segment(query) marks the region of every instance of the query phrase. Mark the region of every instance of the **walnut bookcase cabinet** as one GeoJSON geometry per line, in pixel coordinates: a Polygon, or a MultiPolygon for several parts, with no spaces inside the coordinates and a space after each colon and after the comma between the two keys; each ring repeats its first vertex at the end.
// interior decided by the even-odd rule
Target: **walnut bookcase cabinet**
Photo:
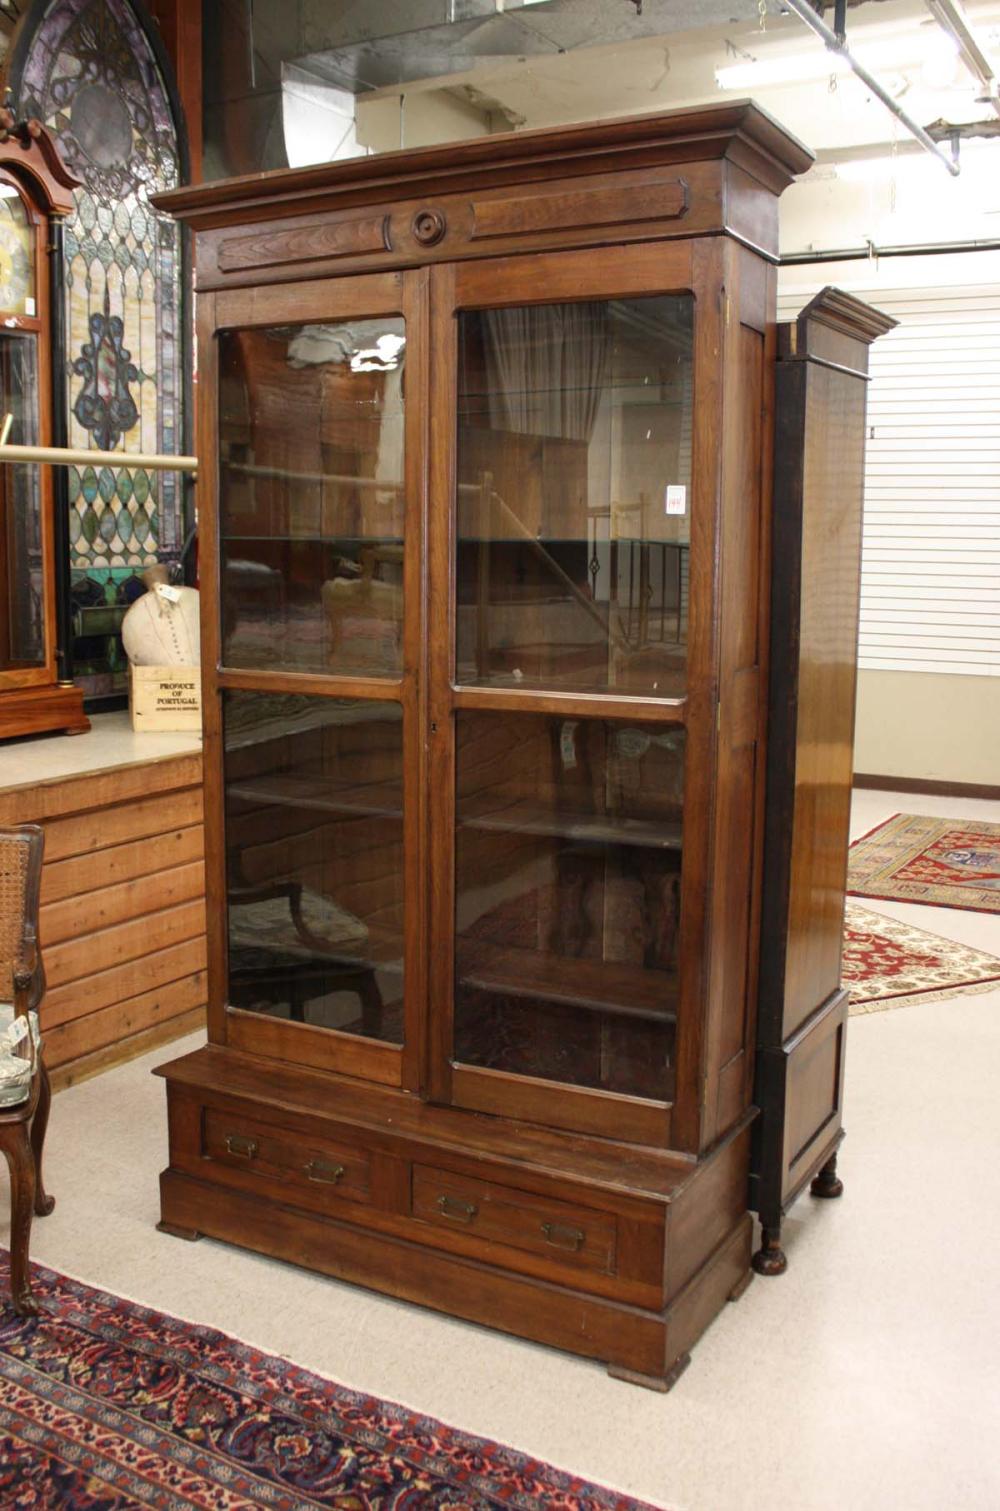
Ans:
{"type": "Polygon", "coordinates": [[[755,106],[746,103],[446,145],[212,184],[158,197],[197,233],[210,1044],[166,1066],[170,1135],[161,1227],[180,1236],[210,1235],[605,1362],[615,1375],[666,1387],[693,1342],[750,1274],[749,1176],[765,771],[777,197],[811,155],[755,106]]]}

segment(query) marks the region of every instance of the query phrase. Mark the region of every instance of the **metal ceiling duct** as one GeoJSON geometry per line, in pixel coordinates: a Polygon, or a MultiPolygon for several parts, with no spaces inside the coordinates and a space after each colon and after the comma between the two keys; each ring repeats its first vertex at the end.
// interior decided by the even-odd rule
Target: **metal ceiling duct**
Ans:
{"type": "Polygon", "coordinates": [[[309,53],[296,59],[303,69],[355,93],[446,76],[518,58],[550,56],[589,47],[629,42],[702,28],[758,19],[758,0],[623,0],[375,0],[333,7],[321,0],[306,1],[302,31],[313,43],[309,53]]]}

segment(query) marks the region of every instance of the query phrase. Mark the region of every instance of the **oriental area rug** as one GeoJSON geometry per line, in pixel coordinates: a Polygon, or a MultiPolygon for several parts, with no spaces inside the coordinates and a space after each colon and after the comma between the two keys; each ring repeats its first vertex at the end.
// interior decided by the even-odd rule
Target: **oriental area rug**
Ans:
{"type": "Polygon", "coordinates": [[[851,845],[847,891],[853,895],[877,899],[922,903],[961,909],[1000,912],[1000,824],[897,814],[851,845]]]}
{"type": "Polygon", "coordinates": [[[593,1485],[512,1449],[469,1435],[396,1405],[354,1392],[209,1328],[178,1320],[38,1266],[33,1267],[34,1292],[42,1310],[38,1319],[18,1319],[10,1307],[7,1251],[0,1252],[0,1506],[26,1511],[121,1511],[142,1506],[162,1511],[311,1511],[315,1508],[362,1511],[493,1511],[497,1508],[564,1511],[656,1511],[644,1503],[593,1485]]]}
{"type": "Polygon", "coordinates": [[[942,1000],[964,993],[989,990],[1000,987],[1000,958],[985,953],[849,903],[846,910],[842,979],[851,992],[850,1014],[873,1012],[927,1001],[942,1000]]]}

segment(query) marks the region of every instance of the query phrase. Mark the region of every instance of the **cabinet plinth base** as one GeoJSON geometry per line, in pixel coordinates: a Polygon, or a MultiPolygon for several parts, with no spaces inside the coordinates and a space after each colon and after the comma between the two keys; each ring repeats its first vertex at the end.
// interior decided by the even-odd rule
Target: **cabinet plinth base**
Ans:
{"type": "Polygon", "coordinates": [[[167,1066],[171,1166],[161,1174],[161,1232],[190,1239],[205,1235],[393,1296],[599,1361],[619,1377],[669,1389],[696,1340],[748,1277],[753,1223],[745,1209],[750,1115],[697,1163],[653,1148],[633,1149],[627,1186],[621,1182],[622,1148],[611,1141],[547,1135],[496,1119],[474,1125],[488,1145],[468,1154],[469,1115],[456,1109],[424,1105],[391,1088],[359,1088],[320,1074],[254,1065],[250,1058],[208,1047],[167,1066]],[[527,1137],[540,1142],[537,1160],[523,1154],[527,1137]]]}
{"type": "Polygon", "coordinates": [[[156,1224],[157,1231],[186,1241],[192,1242],[200,1240],[203,1235],[199,1230],[183,1227],[162,1220],[156,1224]]]}
{"type": "Polygon", "coordinates": [[[740,1299],[749,1286],[753,1278],[753,1268],[747,1270],[730,1292],[728,1298],[728,1302],[735,1303],[740,1299]]]}
{"type": "Polygon", "coordinates": [[[91,723],[83,711],[83,691],[70,683],[32,688],[27,688],[0,692],[0,740],[30,735],[60,731],[66,734],[80,734],[89,731],[91,723]]]}
{"type": "Polygon", "coordinates": [[[687,1352],[678,1357],[664,1376],[650,1376],[618,1366],[610,1365],[607,1372],[610,1377],[660,1393],[668,1393],[690,1364],[692,1356],[687,1352]]]}

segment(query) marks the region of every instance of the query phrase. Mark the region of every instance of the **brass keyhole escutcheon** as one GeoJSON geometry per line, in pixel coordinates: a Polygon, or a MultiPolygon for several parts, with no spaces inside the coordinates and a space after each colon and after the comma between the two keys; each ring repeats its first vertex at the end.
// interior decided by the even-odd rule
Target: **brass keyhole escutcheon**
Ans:
{"type": "Polygon", "coordinates": [[[423,246],[433,246],[442,240],[446,232],[447,224],[444,214],[437,209],[425,209],[416,213],[411,223],[411,230],[415,240],[423,246]]]}

